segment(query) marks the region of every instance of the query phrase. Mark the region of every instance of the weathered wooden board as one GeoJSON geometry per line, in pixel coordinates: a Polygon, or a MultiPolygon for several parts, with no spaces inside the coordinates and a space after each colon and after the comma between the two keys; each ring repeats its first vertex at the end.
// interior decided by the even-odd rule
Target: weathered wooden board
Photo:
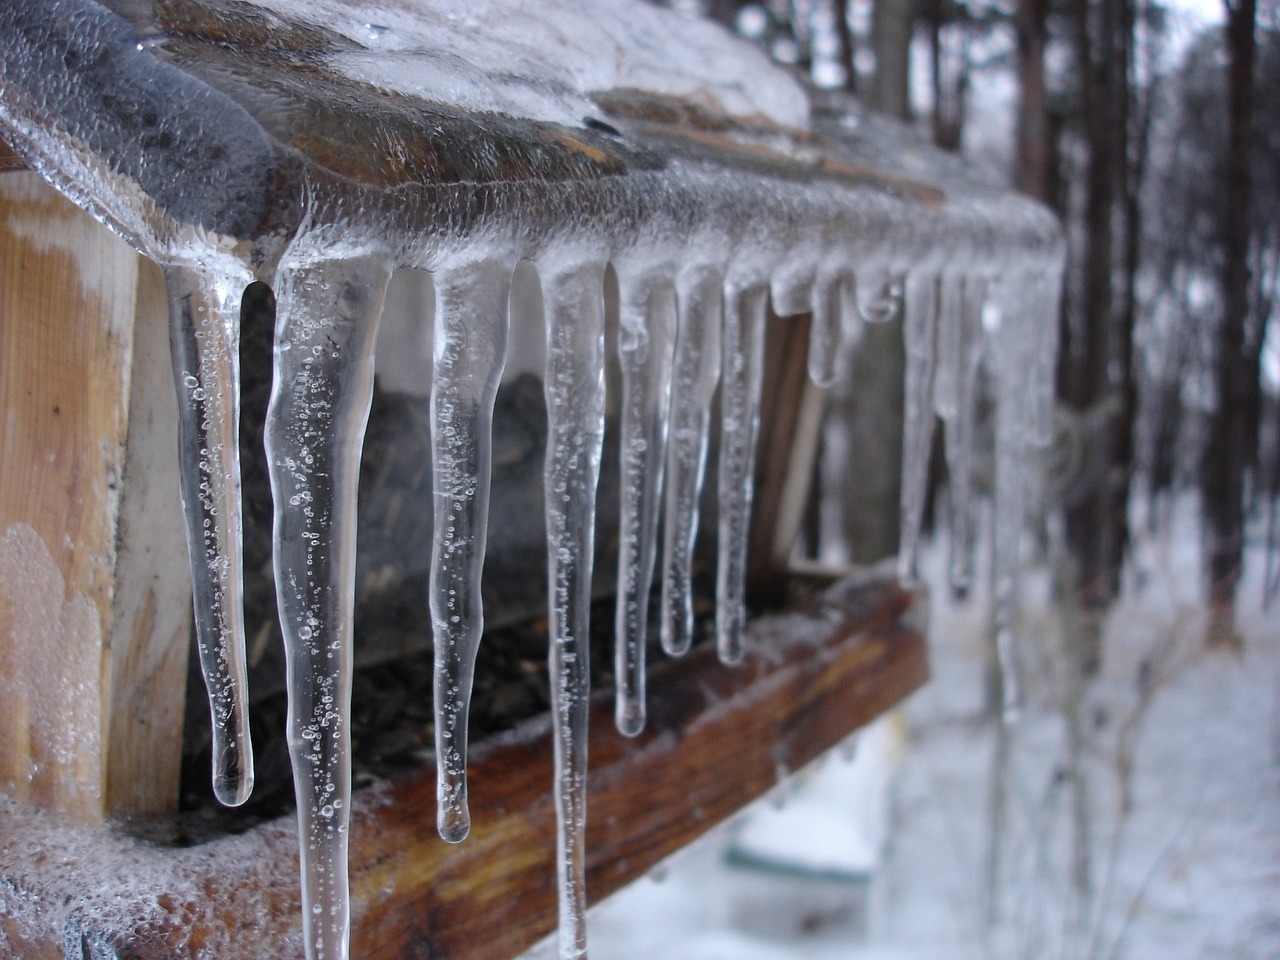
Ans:
{"type": "MultiPolygon", "coordinates": [[[[755,621],[746,663],[735,670],[720,666],[707,646],[655,670],[650,682],[650,726],[638,739],[626,739],[612,729],[612,697],[604,691],[592,711],[588,885],[596,901],[632,881],[776,785],[781,775],[804,765],[904,697],[927,678],[926,656],[912,595],[886,582],[843,582],[794,612],[755,621]]],[[[164,849],[82,828],[72,830],[38,814],[6,810],[0,820],[0,924],[0,947],[19,943],[33,958],[68,939],[108,955],[139,960],[201,956],[232,960],[302,956],[293,824],[277,822],[246,835],[183,850],[164,849]]],[[[397,783],[356,795],[350,834],[354,922],[352,954],[365,960],[508,960],[549,932],[555,924],[550,735],[543,723],[478,748],[472,770],[473,835],[456,848],[434,836],[434,773],[429,769],[397,783]]]]}
{"type": "Polygon", "coordinates": [[[0,445],[0,790],[22,800],[91,821],[109,814],[164,810],[176,801],[186,647],[187,592],[173,469],[174,436],[171,387],[160,392],[158,380],[169,381],[165,306],[158,271],[29,171],[0,176],[0,445]]]}

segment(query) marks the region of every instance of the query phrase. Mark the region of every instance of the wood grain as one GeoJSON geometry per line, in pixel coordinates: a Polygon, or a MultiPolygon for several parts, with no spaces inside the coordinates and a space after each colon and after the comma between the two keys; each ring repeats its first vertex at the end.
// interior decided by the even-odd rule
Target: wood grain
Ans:
{"type": "MultiPolygon", "coordinates": [[[[155,476],[155,457],[145,438],[150,429],[130,417],[154,401],[154,351],[147,355],[138,385],[149,399],[130,398],[134,373],[134,330],[140,307],[140,257],[29,171],[0,178],[0,396],[6,416],[0,426],[0,696],[6,718],[0,738],[0,789],[16,798],[87,821],[101,820],[116,806],[116,783],[160,783],[168,794],[163,802],[125,803],[127,811],[163,809],[175,801],[180,746],[172,737],[175,716],[180,717],[185,675],[185,635],[175,631],[172,551],[133,540],[122,522],[123,478],[127,472],[155,476]],[[111,724],[112,710],[132,702],[151,720],[142,724],[111,724]],[[122,559],[136,554],[151,560],[121,567],[122,559]],[[145,652],[160,632],[159,654],[145,652]],[[162,675],[140,687],[137,679],[158,672],[162,675]]],[[[166,517],[164,493],[146,496],[142,485],[134,515],[166,517]]],[[[150,337],[165,322],[152,303],[143,310],[150,337]]]]}

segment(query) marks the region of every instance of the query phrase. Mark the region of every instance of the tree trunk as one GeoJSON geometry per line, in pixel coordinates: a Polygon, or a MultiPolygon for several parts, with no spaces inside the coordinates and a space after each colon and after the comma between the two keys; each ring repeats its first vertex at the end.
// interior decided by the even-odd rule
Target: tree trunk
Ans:
{"type": "Polygon", "coordinates": [[[875,69],[866,101],[871,109],[904,120],[911,120],[910,89],[910,50],[914,27],[915,0],[875,0],[872,15],[872,42],[876,60],[875,69]]]}
{"type": "Polygon", "coordinates": [[[1225,0],[1228,62],[1228,138],[1221,226],[1223,259],[1220,279],[1222,311],[1215,367],[1218,397],[1205,450],[1202,483],[1210,609],[1209,643],[1235,645],[1240,642],[1234,628],[1234,599],[1243,559],[1245,473],[1250,442],[1247,433],[1251,410],[1257,409],[1259,388],[1257,363],[1246,348],[1246,325],[1249,313],[1249,231],[1252,185],[1250,171],[1253,137],[1256,0],[1225,0]]]}
{"type": "Polygon", "coordinates": [[[1118,401],[1106,436],[1106,458],[1110,468],[1099,486],[1066,512],[1067,542],[1077,560],[1080,573],[1078,600],[1081,607],[1081,663],[1086,674],[1094,672],[1100,662],[1102,625],[1107,610],[1119,591],[1121,569],[1128,542],[1127,506],[1132,464],[1132,312],[1125,316],[1115,298],[1113,271],[1117,265],[1115,225],[1118,200],[1124,196],[1128,158],[1128,63],[1131,46],[1129,0],[1076,1],[1073,6],[1077,62],[1081,73],[1080,115],[1088,151],[1085,185],[1081,280],[1074,318],[1065,328],[1061,392],[1077,410],[1087,410],[1109,396],[1118,401]]]}
{"type": "Polygon", "coordinates": [[[1016,158],[1015,183],[1020,190],[1060,210],[1056,187],[1056,139],[1053,135],[1049,115],[1045,63],[1048,5],[1047,0],[1019,0],[1014,20],[1018,56],[1019,96],[1016,124],[1016,158]]]}
{"type": "Polygon", "coordinates": [[[833,0],[833,5],[839,61],[845,72],[844,89],[851,93],[857,93],[857,40],[849,24],[849,0],[833,0]]]}

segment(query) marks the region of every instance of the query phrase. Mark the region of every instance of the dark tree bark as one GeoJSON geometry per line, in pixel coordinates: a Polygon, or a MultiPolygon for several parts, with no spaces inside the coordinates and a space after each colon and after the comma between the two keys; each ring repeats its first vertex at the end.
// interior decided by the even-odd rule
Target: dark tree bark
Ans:
{"type": "Polygon", "coordinates": [[[915,22],[915,0],[875,0],[872,13],[871,38],[876,64],[867,95],[868,106],[877,111],[904,120],[911,120],[910,89],[910,48],[915,22]]]}
{"type": "Polygon", "coordinates": [[[1067,542],[1076,561],[1081,612],[1080,661],[1086,673],[1095,671],[1101,659],[1101,630],[1106,611],[1119,592],[1121,570],[1128,543],[1127,505],[1132,469],[1133,372],[1132,367],[1132,315],[1117,298],[1115,270],[1123,250],[1123,237],[1117,237],[1117,222],[1128,179],[1129,64],[1132,46],[1132,15],[1128,0],[1073,0],[1076,58],[1080,75],[1079,116],[1088,153],[1085,174],[1080,283],[1074,307],[1064,325],[1060,394],[1079,411],[1107,402],[1116,409],[1106,433],[1105,459],[1111,467],[1100,484],[1066,512],[1067,542]]]}
{"type": "Polygon", "coordinates": [[[1019,94],[1016,130],[1015,184],[1022,191],[1061,211],[1057,186],[1057,163],[1056,134],[1050,121],[1045,66],[1047,39],[1048,0],[1018,0],[1014,18],[1019,86],[1019,94]]]}
{"type": "Polygon", "coordinates": [[[969,14],[964,4],[953,0],[924,0],[924,12],[929,25],[931,82],[933,100],[932,129],[934,143],[943,149],[958,152],[961,146],[965,120],[967,95],[970,77],[970,62],[966,19],[969,14]]]}
{"type": "Polygon", "coordinates": [[[845,71],[844,89],[851,93],[856,93],[858,85],[856,64],[857,54],[857,39],[849,24],[849,0],[833,0],[833,9],[835,21],[839,60],[845,71]]]}
{"type": "Polygon", "coordinates": [[[1220,278],[1222,311],[1218,333],[1215,369],[1218,400],[1204,454],[1202,484],[1211,619],[1209,637],[1210,643],[1239,643],[1234,627],[1234,599],[1242,565],[1246,469],[1251,445],[1247,427],[1258,420],[1260,350],[1246,349],[1246,328],[1250,311],[1249,229],[1252,198],[1251,159],[1254,134],[1256,35],[1256,0],[1225,0],[1228,62],[1228,145],[1220,229],[1223,258],[1220,278]]]}

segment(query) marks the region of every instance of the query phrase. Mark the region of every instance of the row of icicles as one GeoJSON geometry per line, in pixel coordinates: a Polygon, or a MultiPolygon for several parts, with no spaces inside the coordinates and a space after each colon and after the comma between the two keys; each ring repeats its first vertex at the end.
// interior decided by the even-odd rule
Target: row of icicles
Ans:
{"type": "MultiPolygon", "coordinates": [[[[311,960],[342,960],[348,953],[347,830],[350,806],[349,707],[351,683],[357,475],[373,385],[375,336],[393,258],[369,255],[287,260],[275,276],[277,307],[274,386],[265,430],[275,507],[274,566],[287,655],[288,733],[298,804],[305,944],[311,960]]],[[[762,277],[740,284],[715,265],[635,269],[615,263],[619,288],[621,506],[616,625],[616,720],[621,732],[634,736],[645,724],[645,640],[654,567],[659,566],[661,646],[673,657],[688,650],[693,630],[690,572],[713,400],[719,388],[717,648],[724,663],[744,656],[746,551],[769,287],[762,277]]],[[[954,504],[969,502],[980,370],[985,355],[997,398],[994,578],[1000,657],[1012,679],[1012,614],[1030,447],[1048,441],[1058,274],[1028,269],[1003,277],[918,270],[900,275],[843,273],[772,290],[774,309],[811,312],[810,374],[827,385],[862,324],[891,318],[902,305],[907,352],[900,573],[912,580],[935,416],[942,419],[954,504]]],[[[548,418],[545,481],[561,958],[586,956],[584,861],[588,685],[588,625],[596,495],[605,419],[605,261],[562,257],[538,262],[546,330],[545,394],[548,418]]],[[[467,724],[473,668],[483,625],[480,584],[486,538],[493,405],[507,350],[508,296],[515,260],[489,257],[437,268],[431,412],[435,515],[429,601],[434,642],[438,828],[444,840],[460,842],[468,831],[467,724]]],[[[175,378],[179,393],[182,490],[192,562],[200,659],[212,702],[214,792],[227,805],[245,802],[253,786],[242,617],[238,438],[238,331],[241,293],[253,277],[240,261],[229,259],[167,268],[175,378]]],[[[967,583],[973,531],[968,509],[954,509],[952,580],[967,583]]],[[[1017,703],[1017,687],[1007,682],[1007,707],[1017,703]]]]}

